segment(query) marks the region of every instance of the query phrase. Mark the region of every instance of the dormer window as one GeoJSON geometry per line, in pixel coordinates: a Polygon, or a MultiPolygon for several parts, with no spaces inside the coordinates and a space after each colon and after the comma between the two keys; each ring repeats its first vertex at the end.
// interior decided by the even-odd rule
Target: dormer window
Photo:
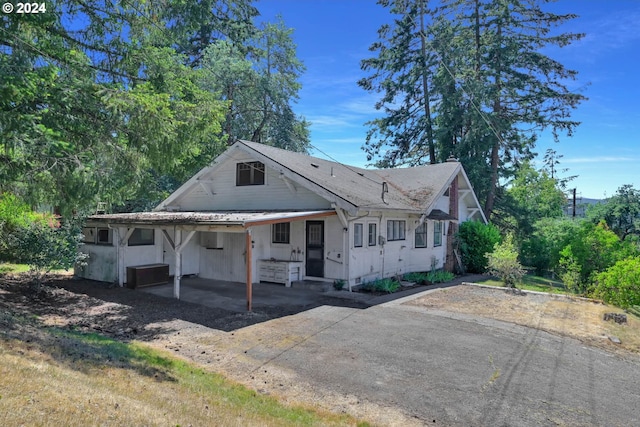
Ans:
{"type": "Polygon", "coordinates": [[[265,172],[265,168],[263,163],[259,162],[244,162],[237,164],[236,179],[236,186],[260,185],[264,185],[265,172]]]}

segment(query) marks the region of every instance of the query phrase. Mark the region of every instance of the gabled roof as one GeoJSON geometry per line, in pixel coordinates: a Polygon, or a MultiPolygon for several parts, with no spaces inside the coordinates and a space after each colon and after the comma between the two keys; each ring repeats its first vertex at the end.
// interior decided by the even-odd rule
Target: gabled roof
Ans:
{"type": "Polygon", "coordinates": [[[211,166],[203,169],[155,209],[162,210],[181,194],[198,185],[198,180],[215,169],[216,165],[232,157],[231,153],[236,150],[244,151],[270,168],[278,171],[287,178],[350,211],[365,210],[397,210],[421,213],[428,213],[434,208],[437,201],[445,192],[455,177],[461,175],[467,187],[471,188],[460,162],[451,162],[407,168],[383,169],[364,169],[335,162],[254,142],[239,140],[214,161],[211,166]]]}
{"type": "Polygon", "coordinates": [[[384,209],[418,211],[422,212],[437,199],[439,193],[443,192],[461,167],[459,163],[448,163],[410,168],[384,169],[367,169],[344,165],[340,163],[326,160],[257,143],[246,141],[239,141],[235,144],[248,148],[250,152],[258,153],[272,162],[321,187],[337,197],[360,209],[371,210],[384,209]]]}

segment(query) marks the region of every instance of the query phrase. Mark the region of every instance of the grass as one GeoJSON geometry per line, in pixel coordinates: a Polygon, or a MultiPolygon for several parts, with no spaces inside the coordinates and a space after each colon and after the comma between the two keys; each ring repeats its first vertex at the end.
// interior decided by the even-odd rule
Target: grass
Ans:
{"type": "MultiPolygon", "coordinates": [[[[193,425],[250,425],[273,426],[357,425],[366,425],[349,416],[318,411],[312,408],[287,406],[280,403],[276,398],[259,394],[222,376],[137,342],[125,343],[96,334],[88,334],[70,330],[37,326],[38,333],[22,338],[22,331],[16,334],[21,340],[0,334],[0,425],[67,426],[106,425],[184,426],[193,425]]],[[[16,331],[28,324],[37,324],[35,320],[21,319],[0,311],[2,326],[16,327],[16,331]]]]}
{"type": "Polygon", "coordinates": [[[7,273],[23,273],[28,271],[29,269],[28,265],[24,264],[18,264],[6,263],[2,262],[1,264],[0,262],[0,274],[7,273]]]}
{"type": "MultiPolygon", "coordinates": [[[[521,281],[523,282],[517,285],[518,289],[533,291],[543,292],[557,294],[570,294],[562,282],[537,276],[533,275],[525,275],[521,281]]],[[[503,282],[495,278],[489,278],[487,279],[478,281],[475,283],[491,286],[504,287],[503,282]]]]}
{"type": "Polygon", "coordinates": [[[470,286],[460,286],[427,295],[412,301],[406,304],[426,307],[432,309],[479,316],[538,329],[561,335],[570,336],[592,345],[614,351],[622,349],[640,354],[640,318],[632,315],[627,316],[628,323],[622,325],[603,319],[605,313],[623,313],[622,309],[591,300],[530,294],[526,296],[507,294],[498,289],[481,288],[470,286]],[[621,340],[621,344],[615,346],[607,337],[616,336],[621,340]]]}
{"type": "MultiPolygon", "coordinates": [[[[26,264],[19,264],[0,262],[0,274],[10,274],[8,273],[16,274],[25,273],[29,271],[29,266],[26,264]]],[[[51,273],[67,273],[72,272],[72,270],[52,270],[51,273]]]]}

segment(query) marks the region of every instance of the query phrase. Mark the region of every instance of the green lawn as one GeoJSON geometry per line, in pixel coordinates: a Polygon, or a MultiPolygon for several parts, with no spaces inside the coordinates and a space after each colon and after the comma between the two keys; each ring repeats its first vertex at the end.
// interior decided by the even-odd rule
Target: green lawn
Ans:
{"type": "MultiPolygon", "coordinates": [[[[542,292],[561,294],[569,293],[562,282],[533,275],[525,275],[522,280],[522,283],[517,285],[518,289],[542,292]]],[[[504,287],[504,284],[496,278],[488,278],[488,279],[476,282],[476,283],[491,286],[504,287]]]]}
{"type": "MultiPolygon", "coordinates": [[[[0,274],[11,273],[24,273],[29,271],[29,266],[25,264],[19,264],[0,262],[0,274]]],[[[72,270],[52,270],[51,273],[63,273],[72,272],[72,270]]]]}
{"type": "Polygon", "coordinates": [[[21,273],[26,272],[30,269],[29,268],[26,264],[16,264],[0,262],[0,274],[7,273],[21,273]]]}

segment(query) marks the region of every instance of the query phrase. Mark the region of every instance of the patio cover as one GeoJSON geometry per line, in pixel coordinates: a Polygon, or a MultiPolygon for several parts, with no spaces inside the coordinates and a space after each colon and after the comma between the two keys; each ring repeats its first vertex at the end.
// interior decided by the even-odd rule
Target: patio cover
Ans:
{"type": "Polygon", "coordinates": [[[251,227],[276,223],[305,220],[328,216],[336,215],[335,210],[318,210],[314,211],[296,211],[242,212],[166,212],[168,211],[91,215],[87,220],[87,225],[101,224],[105,223],[122,226],[130,225],[139,228],[171,228],[176,227],[184,230],[211,231],[242,232],[251,227]]]}
{"type": "MultiPolygon", "coordinates": [[[[316,210],[318,211],[248,212],[153,212],[106,214],[94,215],[87,218],[87,226],[98,225],[107,223],[112,226],[129,228],[126,234],[119,242],[119,246],[123,247],[134,228],[158,228],[163,230],[163,234],[175,252],[174,297],[178,300],[180,294],[181,264],[182,250],[197,231],[245,232],[246,263],[247,310],[252,311],[252,274],[251,270],[252,256],[251,227],[287,222],[312,219],[329,216],[336,215],[336,210],[316,210]],[[175,230],[174,239],[170,238],[166,231],[167,227],[175,230]],[[182,236],[182,231],[187,231],[186,235],[182,236]]],[[[119,266],[124,261],[119,254],[119,266]]],[[[119,275],[123,273],[120,266],[119,275]]]]}

